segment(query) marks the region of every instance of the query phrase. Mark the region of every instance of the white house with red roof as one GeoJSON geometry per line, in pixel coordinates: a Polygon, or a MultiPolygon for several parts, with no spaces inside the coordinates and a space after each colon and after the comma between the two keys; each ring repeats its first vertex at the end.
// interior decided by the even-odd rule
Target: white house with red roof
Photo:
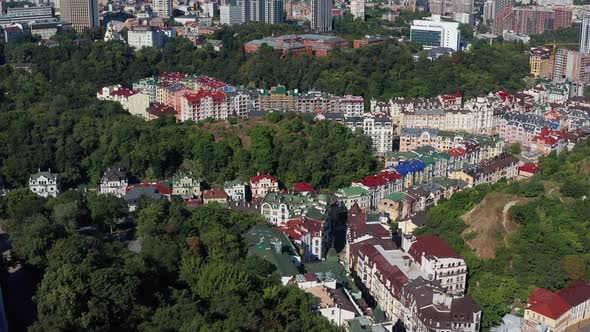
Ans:
{"type": "Polygon", "coordinates": [[[529,296],[521,327],[522,331],[527,332],[536,332],[540,329],[546,329],[547,331],[556,332],[581,329],[590,325],[588,321],[590,318],[590,285],[585,281],[579,281],[556,293],[542,288],[538,288],[529,296]]]}
{"type": "Polygon", "coordinates": [[[541,288],[537,288],[528,298],[521,328],[523,332],[537,332],[539,327],[544,327],[549,331],[556,332],[565,331],[567,327],[569,318],[569,313],[571,306],[557,294],[548,290],[541,288]]]}
{"type": "Polygon", "coordinates": [[[467,267],[464,259],[451,248],[448,245],[445,241],[436,236],[420,236],[418,237],[407,235],[402,238],[402,250],[409,254],[420,266],[420,270],[425,274],[428,280],[439,280],[448,293],[453,294],[464,294],[467,277],[467,267]]]}
{"type": "Polygon", "coordinates": [[[361,180],[352,182],[352,187],[359,187],[369,191],[371,199],[371,207],[376,207],[382,198],[389,195],[394,192],[398,192],[402,191],[403,184],[402,177],[400,174],[394,171],[384,171],[378,174],[367,176],[361,180]]]}
{"type": "Polygon", "coordinates": [[[279,188],[278,187],[278,178],[269,174],[258,174],[250,179],[250,185],[252,193],[252,199],[263,199],[268,192],[277,192],[279,188]]]}
{"type": "Polygon", "coordinates": [[[292,185],[294,191],[299,193],[305,196],[311,195],[315,190],[313,186],[310,183],[306,182],[297,182],[292,185]]]}
{"type": "Polygon", "coordinates": [[[522,179],[530,177],[536,174],[539,170],[537,164],[533,163],[526,163],[521,166],[518,167],[518,170],[519,178],[522,179]]]}
{"type": "Polygon", "coordinates": [[[125,88],[120,85],[112,85],[97,90],[97,99],[104,101],[113,101],[119,103],[123,108],[125,110],[134,115],[145,117],[147,108],[149,107],[149,95],[143,93],[139,91],[125,88]]]}
{"type": "Polygon", "coordinates": [[[276,228],[284,233],[297,244],[301,251],[300,254],[305,262],[317,260],[321,260],[324,248],[328,246],[328,242],[329,238],[328,234],[329,228],[326,222],[302,216],[302,217],[291,219],[276,228]]]}

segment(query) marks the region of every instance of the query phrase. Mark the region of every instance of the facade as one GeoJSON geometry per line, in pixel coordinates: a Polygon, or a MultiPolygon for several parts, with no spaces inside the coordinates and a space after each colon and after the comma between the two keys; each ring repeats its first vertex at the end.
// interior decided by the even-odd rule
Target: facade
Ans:
{"type": "Polygon", "coordinates": [[[384,171],[376,175],[370,175],[359,181],[352,182],[352,187],[356,187],[361,188],[369,192],[370,202],[369,207],[377,207],[378,203],[382,198],[391,194],[402,190],[403,185],[402,176],[396,172],[384,171]]]}
{"type": "Polygon", "coordinates": [[[32,174],[29,179],[29,188],[31,191],[39,196],[47,198],[48,197],[55,197],[61,193],[61,179],[59,175],[52,173],[50,169],[47,171],[43,171],[43,172],[39,170],[36,174],[32,174]]]}
{"type": "Polygon", "coordinates": [[[556,81],[561,82],[568,80],[577,83],[581,83],[585,84],[590,82],[590,55],[572,50],[562,49],[558,49],[555,55],[553,77],[556,81]]]}
{"type": "Polygon", "coordinates": [[[581,20],[581,24],[580,43],[579,52],[583,54],[589,54],[590,52],[590,12],[584,12],[582,15],[581,20]]]}
{"type": "Polygon", "coordinates": [[[568,28],[572,26],[572,10],[563,8],[547,8],[531,6],[517,6],[513,7],[507,7],[500,12],[494,19],[493,30],[494,34],[502,35],[504,31],[509,31],[517,34],[526,35],[534,35],[541,34],[546,31],[555,31],[564,28],[568,28]]]}
{"type": "Polygon", "coordinates": [[[265,7],[264,10],[264,22],[268,24],[279,24],[284,22],[283,11],[283,0],[264,0],[265,7]]]}
{"type": "Polygon", "coordinates": [[[60,0],[60,20],[63,22],[71,23],[74,30],[79,33],[87,28],[92,30],[99,27],[99,23],[98,0],[60,0]]]}
{"type": "Polygon", "coordinates": [[[172,185],[171,195],[178,195],[186,198],[199,197],[201,196],[201,186],[202,180],[191,173],[186,174],[181,172],[172,177],[171,181],[172,185]]]}
{"type": "Polygon", "coordinates": [[[360,96],[345,95],[337,99],[337,111],[341,113],[346,117],[360,117],[364,116],[364,97],[360,96]]]}
{"type": "Polygon", "coordinates": [[[213,189],[205,190],[203,193],[203,203],[206,204],[211,203],[215,203],[226,204],[228,200],[228,196],[226,192],[222,189],[216,188],[211,188],[213,189]]]}
{"type": "Polygon", "coordinates": [[[164,32],[157,27],[144,25],[145,26],[137,26],[131,27],[128,31],[128,44],[136,49],[140,49],[145,47],[149,47],[160,48],[164,46],[166,36],[165,36],[164,32]]]}
{"type": "Polygon", "coordinates": [[[311,287],[304,290],[319,300],[316,308],[313,308],[321,315],[325,317],[332,323],[341,327],[346,325],[348,320],[355,318],[358,313],[350,299],[349,300],[341,289],[334,289],[326,287],[311,287]]]}
{"type": "Polygon", "coordinates": [[[345,119],[345,125],[354,132],[361,132],[371,138],[373,151],[377,154],[383,155],[393,150],[393,140],[395,135],[394,126],[391,119],[387,117],[372,117],[358,118],[353,117],[345,119]]]}
{"type": "Polygon", "coordinates": [[[320,32],[332,31],[332,0],[311,0],[311,26],[312,30],[320,32]]]}
{"type": "Polygon", "coordinates": [[[173,1],[171,0],[155,0],[152,2],[153,6],[153,11],[155,15],[159,17],[168,18],[172,16],[173,8],[173,1]]]}
{"type": "Polygon", "coordinates": [[[102,194],[110,194],[122,198],[125,196],[126,190],[128,183],[127,173],[119,169],[113,169],[109,168],[104,173],[101,180],[99,191],[102,194]]]}
{"type": "Polygon", "coordinates": [[[421,45],[426,49],[438,47],[447,47],[456,51],[460,50],[460,39],[461,39],[459,27],[459,23],[453,22],[444,22],[440,20],[440,18],[433,17],[433,21],[425,20],[414,20],[411,26],[410,35],[410,40],[421,45]]]}
{"type": "Polygon", "coordinates": [[[229,25],[229,26],[243,23],[242,16],[242,7],[234,5],[229,4],[218,7],[220,8],[220,23],[224,25],[229,25]]]}
{"type": "Polygon", "coordinates": [[[361,20],[365,20],[365,0],[352,0],[351,3],[351,13],[355,19],[360,18],[361,20]]]}
{"type": "Polygon", "coordinates": [[[537,47],[531,48],[530,55],[530,72],[532,76],[536,77],[553,78],[553,60],[551,49],[547,47],[537,47]]]}
{"type": "Polygon", "coordinates": [[[222,92],[212,92],[201,88],[197,93],[186,94],[181,97],[181,105],[180,120],[183,121],[191,120],[196,122],[210,118],[216,120],[220,120],[228,118],[230,114],[230,102],[226,93],[222,92]]]}
{"type": "Polygon", "coordinates": [[[351,187],[342,188],[338,190],[335,194],[338,199],[344,203],[347,209],[351,209],[353,205],[357,204],[359,208],[363,211],[368,211],[371,206],[371,197],[370,192],[366,189],[362,187],[358,186],[349,186],[351,187]]]}
{"type": "MultiPolygon", "coordinates": [[[[322,220],[317,220],[304,216],[303,216],[289,220],[277,227],[277,229],[282,231],[294,241],[300,249],[300,253],[304,262],[314,261],[322,259],[323,255],[327,250],[327,242],[328,234],[324,234],[329,230],[329,225],[322,220]]],[[[267,208],[263,205],[263,209],[267,208]]]]}
{"type": "Polygon", "coordinates": [[[233,180],[235,181],[228,181],[224,183],[224,190],[227,194],[229,198],[230,199],[234,201],[245,201],[246,199],[246,186],[242,181],[238,180],[233,180]]]}
{"type": "Polygon", "coordinates": [[[252,192],[252,196],[253,200],[256,199],[262,199],[270,192],[278,192],[278,179],[274,176],[267,174],[258,174],[250,179],[250,187],[252,192]]]}
{"type": "Polygon", "coordinates": [[[49,6],[36,6],[34,7],[10,8],[6,8],[5,15],[2,11],[0,14],[0,26],[3,26],[11,24],[29,24],[37,22],[42,22],[55,21],[57,20],[55,16],[54,8],[49,6]]]}
{"type": "Polygon", "coordinates": [[[439,238],[435,236],[422,236],[418,237],[412,236],[404,236],[402,239],[402,249],[414,258],[415,262],[420,265],[420,270],[426,275],[428,280],[435,280],[440,282],[441,287],[443,287],[447,293],[454,294],[464,294],[467,278],[467,267],[464,260],[443,241],[439,238]]]}

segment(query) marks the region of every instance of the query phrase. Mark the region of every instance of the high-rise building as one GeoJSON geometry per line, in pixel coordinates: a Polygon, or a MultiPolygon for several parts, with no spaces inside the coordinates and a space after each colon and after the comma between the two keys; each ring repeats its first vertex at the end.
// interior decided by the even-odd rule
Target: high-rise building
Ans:
{"type": "Polygon", "coordinates": [[[428,0],[429,10],[432,15],[447,16],[452,17],[455,21],[466,24],[473,25],[474,4],[474,0],[428,0]]]}
{"type": "Polygon", "coordinates": [[[507,7],[494,18],[493,32],[498,35],[502,35],[503,31],[512,31],[517,34],[530,35],[542,34],[546,31],[555,31],[562,28],[568,28],[572,26],[572,10],[561,8],[525,7],[517,6],[519,7],[507,7]]]}
{"type": "Polygon", "coordinates": [[[98,0],[60,0],[60,18],[62,22],[71,23],[74,30],[81,33],[85,28],[94,29],[99,27],[98,6],[98,0]]]}
{"type": "Polygon", "coordinates": [[[242,9],[240,6],[232,5],[224,5],[219,7],[220,9],[220,23],[226,25],[234,25],[243,23],[242,18],[242,9]]]}
{"type": "Polygon", "coordinates": [[[551,49],[546,47],[536,47],[530,49],[530,75],[537,77],[552,78],[553,74],[553,58],[551,49]]]}
{"type": "Polygon", "coordinates": [[[331,11],[332,7],[332,0],[312,0],[311,3],[312,7],[312,11],[311,28],[315,31],[321,32],[326,31],[332,31],[332,15],[331,11]]]}
{"type": "Polygon", "coordinates": [[[8,8],[5,15],[0,15],[0,25],[17,24],[30,24],[36,22],[47,22],[57,20],[54,13],[54,9],[49,6],[38,6],[36,7],[8,8]]]}
{"type": "Polygon", "coordinates": [[[579,52],[585,54],[590,54],[590,12],[584,12],[582,16],[581,22],[580,45],[579,52]]]}
{"type": "Polygon", "coordinates": [[[486,25],[490,25],[493,20],[495,16],[495,3],[497,3],[493,0],[487,0],[484,2],[483,11],[483,24],[486,25]]]}
{"type": "Polygon", "coordinates": [[[152,5],[153,3],[153,11],[157,16],[167,18],[172,16],[173,8],[172,0],[153,0],[152,5]]]}
{"type": "Polygon", "coordinates": [[[365,21],[365,0],[352,0],[351,3],[351,13],[354,17],[356,20],[356,18],[360,18],[365,21]]]}
{"type": "Polygon", "coordinates": [[[265,0],[244,0],[249,3],[248,10],[249,8],[249,13],[247,21],[258,21],[260,22],[265,21],[265,0]]]}
{"type": "Polygon", "coordinates": [[[239,8],[240,6],[241,14],[241,20],[242,22],[246,22],[250,20],[250,11],[251,1],[247,0],[237,0],[236,3],[239,8]]]}
{"type": "Polygon", "coordinates": [[[494,18],[498,15],[505,9],[509,7],[511,7],[515,4],[515,0],[492,0],[494,3],[494,12],[493,16],[494,18]]]}
{"type": "Polygon", "coordinates": [[[426,49],[441,47],[445,47],[450,48],[457,52],[460,48],[460,36],[459,23],[455,22],[440,21],[440,16],[433,15],[432,20],[414,20],[411,26],[410,35],[410,40],[421,45],[426,49]]]}
{"type": "Polygon", "coordinates": [[[279,24],[284,22],[283,13],[283,0],[264,0],[264,22],[268,24],[279,24]]]}
{"type": "Polygon", "coordinates": [[[555,80],[563,82],[563,81],[568,80],[573,82],[586,84],[590,82],[590,54],[583,54],[574,50],[558,49],[555,56],[554,71],[553,75],[555,80]]]}

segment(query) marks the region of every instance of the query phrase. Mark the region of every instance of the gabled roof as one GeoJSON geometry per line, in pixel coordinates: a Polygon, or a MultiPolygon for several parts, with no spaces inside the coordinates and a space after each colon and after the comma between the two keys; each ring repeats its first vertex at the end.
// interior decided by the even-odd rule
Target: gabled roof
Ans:
{"type": "Polygon", "coordinates": [[[211,188],[213,189],[206,190],[203,194],[203,198],[204,200],[209,199],[227,199],[228,197],[227,193],[222,189],[216,188],[211,188]]]}
{"type": "Polygon", "coordinates": [[[301,193],[306,192],[312,192],[315,190],[313,186],[310,183],[306,182],[297,182],[292,185],[294,190],[301,193]]]}
{"type": "Polygon", "coordinates": [[[421,262],[422,256],[429,256],[439,258],[449,258],[462,259],[462,257],[449,247],[447,243],[437,236],[418,236],[416,240],[411,246],[408,252],[417,262],[421,262]]]}
{"type": "Polygon", "coordinates": [[[536,313],[554,320],[557,320],[571,308],[571,305],[569,304],[557,294],[548,290],[541,288],[537,288],[529,297],[527,302],[529,305],[527,309],[532,311],[536,313]]]}
{"type": "Polygon", "coordinates": [[[573,307],[577,306],[582,303],[590,300],[590,284],[585,281],[578,281],[567,288],[558,292],[559,296],[570,305],[573,307]]]}
{"type": "Polygon", "coordinates": [[[252,183],[256,183],[264,179],[268,179],[272,181],[273,182],[278,182],[278,181],[277,177],[267,174],[258,174],[250,179],[251,184],[252,183]]]}
{"type": "Polygon", "coordinates": [[[536,164],[532,163],[525,163],[525,164],[519,167],[519,171],[529,173],[534,174],[538,172],[538,167],[536,164]]]}

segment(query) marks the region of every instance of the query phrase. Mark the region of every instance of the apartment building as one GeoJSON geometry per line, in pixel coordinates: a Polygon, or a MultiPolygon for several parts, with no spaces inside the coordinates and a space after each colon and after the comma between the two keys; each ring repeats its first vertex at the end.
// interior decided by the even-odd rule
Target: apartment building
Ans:
{"type": "Polygon", "coordinates": [[[183,121],[191,120],[196,122],[210,118],[211,119],[220,120],[228,118],[231,114],[230,101],[227,94],[223,92],[214,92],[203,89],[201,89],[196,93],[192,93],[184,94],[181,98],[181,103],[180,120],[183,121]]]}
{"type": "MultiPolygon", "coordinates": [[[[403,183],[401,175],[395,172],[389,171],[384,171],[378,174],[366,176],[366,177],[359,181],[353,181],[351,187],[356,188],[361,188],[365,190],[369,193],[370,200],[369,207],[376,207],[379,201],[384,197],[394,192],[401,191],[403,183]]],[[[364,211],[366,202],[364,197],[359,205],[364,211]]]]}
{"type": "Polygon", "coordinates": [[[359,131],[371,138],[373,151],[377,154],[383,155],[393,150],[393,140],[395,135],[394,126],[390,118],[386,117],[368,117],[362,118],[353,117],[345,119],[345,125],[354,132],[359,131]]]}

